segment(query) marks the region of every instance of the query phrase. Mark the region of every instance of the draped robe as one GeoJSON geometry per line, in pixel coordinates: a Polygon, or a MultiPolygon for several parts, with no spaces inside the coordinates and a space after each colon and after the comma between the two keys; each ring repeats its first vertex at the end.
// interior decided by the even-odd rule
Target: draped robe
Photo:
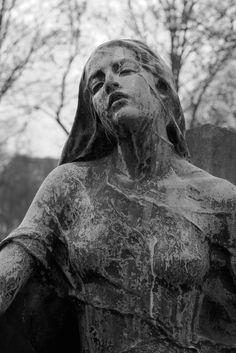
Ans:
{"type": "Polygon", "coordinates": [[[141,185],[128,183],[114,173],[110,172],[104,162],[70,163],[57,167],[45,180],[32,203],[21,225],[2,242],[2,247],[14,242],[35,260],[35,272],[0,321],[0,353],[20,352],[59,353],[68,349],[72,352],[90,353],[109,352],[162,353],[212,352],[219,353],[236,351],[235,242],[236,220],[235,213],[236,187],[224,180],[216,178],[186,162],[187,167],[179,175],[173,174],[162,180],[141,185]]]}

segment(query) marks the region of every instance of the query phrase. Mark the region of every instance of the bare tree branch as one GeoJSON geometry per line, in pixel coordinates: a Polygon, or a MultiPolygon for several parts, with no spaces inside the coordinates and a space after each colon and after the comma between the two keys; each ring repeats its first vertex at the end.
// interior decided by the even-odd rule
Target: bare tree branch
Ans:
{"type": "MultiPolygon", "coordinates": [[[[153,18],[156,22],[156,27],[153,37],[156,38],[163,25],[169,37],[169,42],[166,41],[167,52],[169,53],[172,71],[175,78],[177,91],[184,92],[190,91],[191,95],[190,105],[187,107],[192,120],[191,124],[194,124],[198,118],[199,107],[202,103],[205,94],[211,84],[216,78],[219,71],[223,69],[226,64],[230,59],[234,50],[236,41],[235,21],[236,11],[236,6],[233,1],[227,0],[224,3],[220,2],[216,4],[211,0],[206,1],[202,0],[157,0],[155,6],[149,7],[153,14],[153,18]],[[188,77],[187,82],[184,76],[186,72],[187,67],[188,77]]],[[[136,25],[136,31],[140,37],[139,16],[137,9],[136,13],[131,16],[136,16],[133,20],[136,25]]],[[[148,4],[152,0],[146,0],[148,4]]]]}
{"type": "Polygon", "coordinates": [[[86,9],[87,0],[71,0],[68,2],[64,0],[57,0],[48,5],[49,13],[43,12],[43,16],[39,16],[34,8],[29,6],[29,11],[28,15],[33,17],[30,21],[26,20],[23,12],[27,4],[26,0],[0,0],[0,44],[1,58],[0,79],[0,101],[5,103],[6,100],[18,107],[28,115],[30,111],[32,116],[35,111],[43,111],[47,116],[51,116],[64,132],[68,135],[68,130],[63,120],[63,112],[65,107],[68,102],[67,95],[70,93],[68,88],[70,84],[69,80],[74,63],[80,51],[79,45],[81,21],[81,17],[86,9]],[[39,74],[40,71],[34,71],[33,77],[30,73],[30,70],[35,70],[35,67],[44,66],[45,56],[51,59],[55,58],[54,65],[58,67],[56,80],[52,80],[39,74]],[[31,95],[32,87],[38,91],[40,90],[36,86],[41,84],[47,87],[47,91],[39,92],[37,99],[31,95]],[[18,98],[10,99],[13,94],[16,94],[18,98]],[[48,26],[50,22],[54,23],[54,26],[48,26]],[[57,54],[62,52],[62,58],[57,54]],[[24,103],[20,103],[23,98],[24,103]],[[20,90],[16,88],[21,86],[20,90]]]}
{"type": "MultiPolygon", "coordinates": [[[[142,31],[139,27],[138,23],[137,22],[137,17],[134,11],[132,3],[132,0],[128,0],[128,6],[130,13],[131,19],[134,29],[134,30],[139,37],[139,38],[145,42],[146,42],[146,40],[145,36],[144,36],[142,31]]],[[[142,13],[140,16],[141,17],[143,17],[142,13]]]]}

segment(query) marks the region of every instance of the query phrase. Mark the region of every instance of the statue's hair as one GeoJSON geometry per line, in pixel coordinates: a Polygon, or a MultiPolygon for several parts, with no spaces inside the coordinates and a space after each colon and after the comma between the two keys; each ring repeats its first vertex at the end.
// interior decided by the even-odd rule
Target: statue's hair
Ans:
{"type": "Polygon", "coordinates": [[[156,89],[160,94],[163,114],[165,115],[167,135],[170,141],[174,146],[176,153],[185,158],[188,157],[188,151],[185,139],[185,122],[184,117],[177,92],[175,86],[174,79],[171,71],[162,59],[156,54],[145,44],[137,40],[124,39],[108,41],[101,45],[92,53],[85,66],[80,83],[78,105],[74,123],[70,134],[65,146],[59,163],[61,164],[73,161],[94,160],[108,155],[113,151],[117,144],[117,138],[115,130],[109,120],[103,117],[98,116],[92,103],[92,91],[89,89],[86,68],[92,57],[97,53],[104,48],[115,47],[124,47],[130,50],[134,53],[137,60],[144,69],[152,73],[156,82],[156,89]]]}

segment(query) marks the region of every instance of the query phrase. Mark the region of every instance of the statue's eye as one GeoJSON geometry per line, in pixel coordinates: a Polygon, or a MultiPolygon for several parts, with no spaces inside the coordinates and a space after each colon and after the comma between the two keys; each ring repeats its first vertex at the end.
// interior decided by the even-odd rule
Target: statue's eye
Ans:
{"type": "Polygon", "coordinates": [[[92,94],[96,94],[103,85],[103,83],[104,82],[100,81],[98,82],[93,85],[91,91],[92,89],[92,94]]]}
{"type": "Polygon", "coordinates": [[[133,72],[135,71],[130,68],[125,68],[120,70],[120,75],[128,75],[132,73],[133,72]]]}
{"type": "Polygon", "coordinates": [[[156,86],[159,92],[162,93],[166,93],[168,90],[168,84],[163,79],[159,79],[157,84],[156,86]]]}

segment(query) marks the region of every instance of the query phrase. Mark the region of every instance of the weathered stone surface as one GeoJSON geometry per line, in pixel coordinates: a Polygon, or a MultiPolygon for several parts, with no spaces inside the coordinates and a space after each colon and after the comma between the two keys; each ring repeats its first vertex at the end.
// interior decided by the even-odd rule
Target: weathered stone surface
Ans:
{"type": "Polygon", "coordinates": [[[189,147],[192,163],[199,167],[218,177],[226,179],[235,184],[236,184],[236,132],[227,129],[214,126],[214,125],[207,124],[187,131],[186,135],[187,143],[189,147]]]}
{"type": "Polygon", "coordinates": [[[110,42],[98,48],[89,60],[82,76],[78,106],[75,122],[61,158],[61,165],[52,171],[40,188],[20,226],[2,242],[0,254],[0,280],[2,284],[0,293],[1,325],[7,324],[7,330],[0,332],[0,344],[3,348],[3,353],[9,353],[9,348],[20,352],[26,338],[27,352],[59,352],[67,340],[75,343],[77,353],[223,353],[236,352],[236,245],[235,241],[236,219],[236,187],[227,181],[212,176],[187,161],[187,149],[183,134],[185,128],[181,109],[171,76],[164,63],[143,44],[136,41],[123,40],[110,42]],[[14,321],[19,324],[20,337],[16,344],[4,346],[4,336],[11,340],[14,321]]]}

